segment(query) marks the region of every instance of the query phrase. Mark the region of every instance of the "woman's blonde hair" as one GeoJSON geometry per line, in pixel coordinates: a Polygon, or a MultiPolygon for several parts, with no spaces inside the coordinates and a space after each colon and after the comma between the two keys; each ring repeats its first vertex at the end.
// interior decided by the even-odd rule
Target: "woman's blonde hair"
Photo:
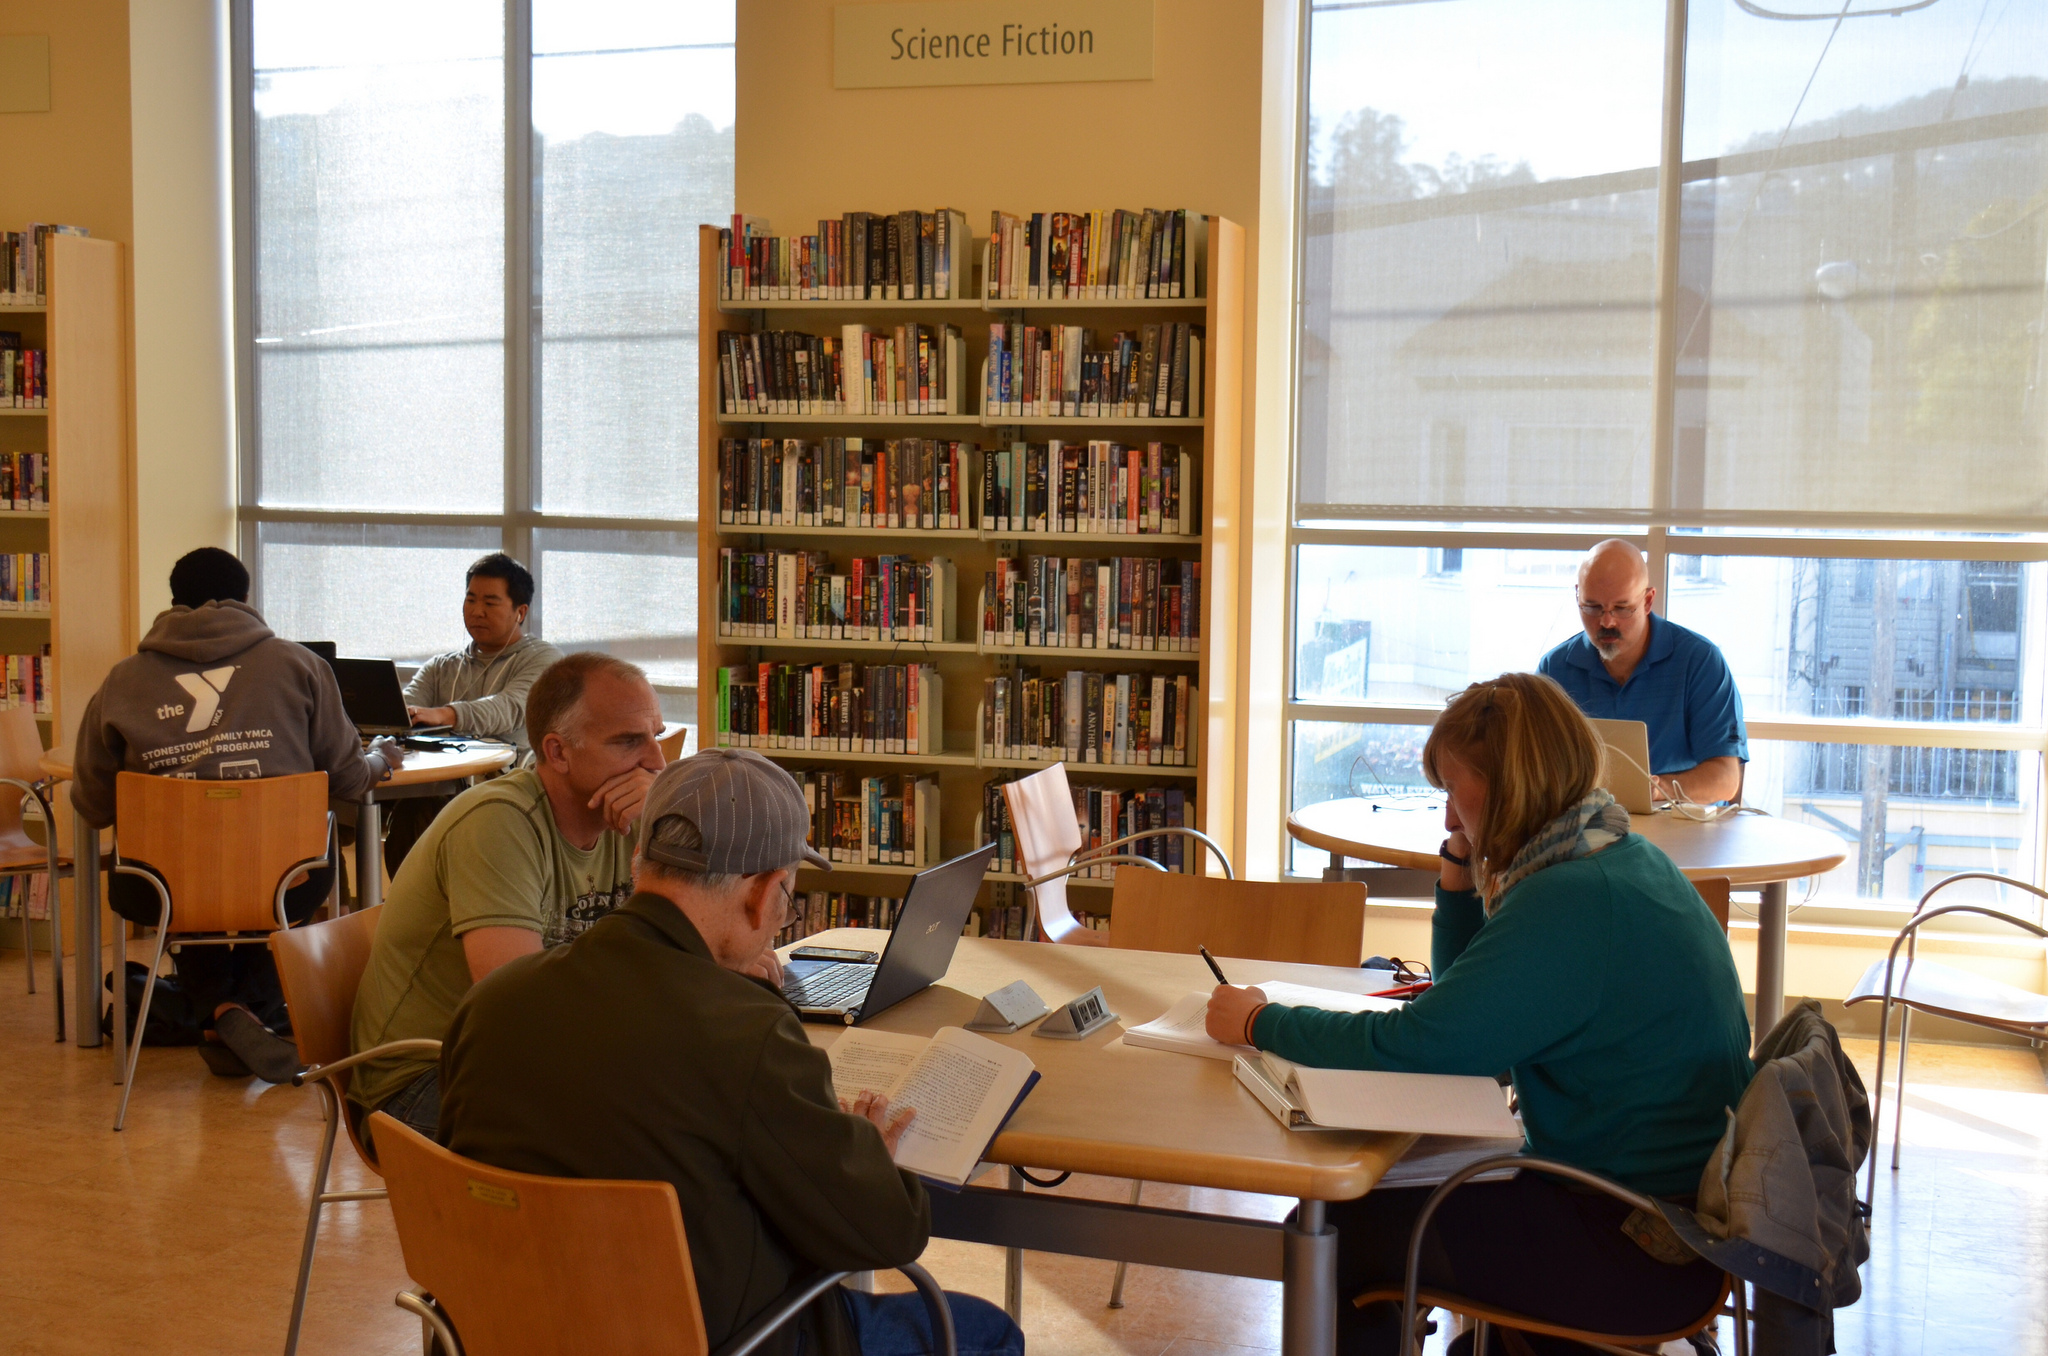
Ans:
{"type": "Polygon", "coordinates": [[[1511,673],[1472,685],[1451,700],[1433,728],[1423,750],[1422,767],[1432,786],[1443,787],[1440,759],[1452,755],[1488,783],[1481,824],[1464,826],[1473,847],[1474,874],[1483,891],[1489,875],[1505,871],[1524,844],[1546,824],[1584,799],[1598,784],[1603,753],[1598,736],[1570,697],[1555,681],[1534,673],[1511,673]]]}

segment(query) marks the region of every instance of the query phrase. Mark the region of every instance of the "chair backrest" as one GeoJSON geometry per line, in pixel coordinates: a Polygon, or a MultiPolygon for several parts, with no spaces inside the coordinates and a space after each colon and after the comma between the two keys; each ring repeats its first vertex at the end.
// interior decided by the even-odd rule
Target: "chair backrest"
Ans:
{"type": "Polygon", "coordinates": [[[686,725],[677,724],[671,733],[666,730],[656,739],[665,762],[674,762],[680,759],[684,754],[689,731],[686,725]]]}
{"type": "MultiPolygon", "coordinates": [[[[1063,763],[1002,785],[1026,876],[1037,877],[1067,865],[1072,854],[1083,844],[1063,763]]],[[[1058,942],[1085,931],[1069,910],[1066,898],[1066,877],[1036,887],[1033,892],[1040,924],[1049,939],[1058,942]]]]}
{"type": "MultiPolygon", "coordinates": [[[[30,783],[38,782],[43,776],[39,763],[44,750],[33,707],[19,706],[0,711],[0,777],[30,783]]],[[[26,841],[21,794],[12,788],[0,788],[0,841],[26,841]]]]}
{"type": "Polygon", "coordinates": [[[635,1356],[704,1356],[709,1348],[675,1189],[667,1182],[586,1180],[538,1176],[493,1168],[452,1153],[380,1111],[370,1119],[409,1276],[437,1299],[452,1321],[468,1356],[576,1350],[635,1356]]]}
{"type": "MultiPolygon", "coordinates": [[[[274,957],[302,1063],[311,1066],[325,1065],[350,1055],[352,1013],[362,975],[366,969],[381,911],[381,905],[324,922],[272,933],[267,942],[274,957]]],[[[349,1072],[337,1073],[337,1092],[346,1094],[349,1072]]]]}
{"type": "Polygon", "coordinates": [[[1729,929],[1731,880],[1725,876],[1691,881],[1694,887],[1722,927],[1725,935],[1729,929]]]}
{"type": "Polygon", "coordinates": [[[1109,945],[1114,948],[1193,954],[1204,945],[1215,955],[1272,961],[1356,967],[1362,959],[1367,887],[1357,882],[1301,883],[1241,881],[1127,867],[1118,870],[1110,914],[1109,945]]]}
{"type": "Polygon", "coordinates": [[[123,772],[117,774],[116,837],[122,861],[150,866],[164,882],[173,901],[172,933],[275,930],[275,897],[278,886],[298,865],[324,857],[327,847],[328,780],[324,772],[249,780],[199,780],[123,772]]]}

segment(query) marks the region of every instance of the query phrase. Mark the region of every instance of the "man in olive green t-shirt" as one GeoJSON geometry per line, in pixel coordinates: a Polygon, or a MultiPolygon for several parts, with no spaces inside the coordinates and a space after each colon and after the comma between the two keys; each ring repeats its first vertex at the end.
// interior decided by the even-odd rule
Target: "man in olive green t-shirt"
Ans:
{"type": "MultiPolygon", "coordinates": [[[[631,836],[647,788],[664,763],[657,742],[662,723],[658,701],[641,669],[603,654],[578,652],[544,671],[527,696],[527,727],[537,765],[465,791],[438,815],[393,879],[353,1011],[352,1046],[357,1053],[398,1039],[441,1039],[470,986],[515,957],[571,940],[632,895],[631,836]]],[[[348,1097],[362,1115],[380,1108],[431,1136],[439,1113],[438,1064],[432,1057],[386,1056],[357,1068],[348,1097]]]]}

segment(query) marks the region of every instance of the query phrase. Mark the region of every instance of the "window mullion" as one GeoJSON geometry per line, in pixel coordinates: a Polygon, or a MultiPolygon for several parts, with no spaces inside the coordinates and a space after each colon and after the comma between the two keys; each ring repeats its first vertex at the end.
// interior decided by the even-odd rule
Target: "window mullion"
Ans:
{"type": "MultiPolygon", "coordinates": [[[[505,326],[504,549],[533,564],[531,514],[536,505],[540,388],[537,334],[540,318],[538,159],[532,117],[532,0],[506,0],[504,69],[505,221],[505,326]]],[[[541,609],[537,598],[531,624],[538,631],[541,609]]]]}

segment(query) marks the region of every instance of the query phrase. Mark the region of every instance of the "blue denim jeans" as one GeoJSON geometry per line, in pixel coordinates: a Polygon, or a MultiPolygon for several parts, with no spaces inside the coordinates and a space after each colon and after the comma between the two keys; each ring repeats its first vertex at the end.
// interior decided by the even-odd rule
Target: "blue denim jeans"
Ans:
{"type": "MultiPolygon", "coordinates": [[[[927,1356],[938,1351],[924,1299],[918,1293],[872,1294],[844,1289],[840,1293],[863,1356],[927,1356]]],[[[1025,1344],[1021,1330],[999,1306],[977,1297],[947,1291],[959,1356],[1023,1356],[1025,1344]]]]}
{"type": "Polygon", "coordinates": [[[440,1103],[439,1070],[437,1066],[423,1073],[385,1101],[378,1109],[430,1139],[436,1138],[440,1103]]]}

